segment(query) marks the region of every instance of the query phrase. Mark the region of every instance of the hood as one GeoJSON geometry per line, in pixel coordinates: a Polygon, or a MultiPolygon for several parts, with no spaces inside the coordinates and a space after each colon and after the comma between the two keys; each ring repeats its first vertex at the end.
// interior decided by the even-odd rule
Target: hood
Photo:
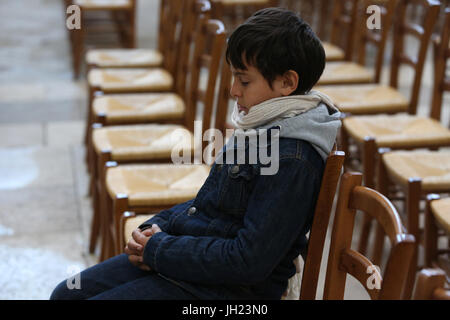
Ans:
{"type": "Polygon", "coordinates": [[[321,102],[317,107],[293,117],[275,120],[257,129],[268,129],[276,126],[280,126],[280,137],[289,138],[300,139],[311,143],[324,160],[327,158],[335,143],[338,131],[340,129],[341,123],[340,117],[341,113],[335,109],[321,102]]]}

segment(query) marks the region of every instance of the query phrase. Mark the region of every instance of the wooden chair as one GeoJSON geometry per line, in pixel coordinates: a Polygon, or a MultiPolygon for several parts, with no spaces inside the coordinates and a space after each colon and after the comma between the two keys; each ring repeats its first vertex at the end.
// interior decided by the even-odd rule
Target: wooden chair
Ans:
{"type": "Polygon", "coordinates": [[[443,11],[443,23],[440,37],[435,41],[434,68],[434,76],[433,99],[431,105],[432,112],[430,116],[436,119],[440,119],[441,115],[441,108],[444,92],[450,91],[450,77],[446,75],[446,69],[448,65],[448,61],[450,58],[450,50],[448,49],[450,41],[450,7],[446,7],[443,11]]]}
{"type": "MultiPolygon", "coordinates": [[[[357,20],[358,32],[354,30],[358,52],[357,62],[349,61],[334,61],[327,63],[323,73],[317,84],[318,86],[325,85],[335,85],[371,83],[379,83],[380,81],[383,64],[386,43],[398,1],[396,0],[379,1],[378,6],[381,10],[381,29],[368,30],[367,24],[368,14],[364,11],[357,20]],[[376,53],[375,62],[373,68],[365,66],[368,54],[369,44],[376,48],[376,53]]],[[[374,4],[374,1],[362,0],[355,3],[358,12],[366,8],[370,5],[374,4]]]]}
{"type": "Polygon", "coordinates": [[[305,0],[301,1],[291,0],[280,0],[274,1],[275,6],[286,8],[292,11],[299,13],[303,20],[304,20],[312,27],[314,22],[315,14],[317,10],[317,5],[319,2],[322,3],[323,1],[319,1],[305,0]]]}
{"type": "Polygon", "coordinates": [[[169,21],[169,23],[162,23],[160,36],[159,47],[165,48],[164,67],[174,75],[175,86],[173,92],[167,93],[110,94],[96,93],[92,102],[91,119],[88,125],[92,127],[92,123],[99,123],[104,126],[112,125],[155,122],[184,124],[184,119],[186,92],[186,82],[189,60],[189,54],[185,54],[181,60],[181,51],[186,51],[192,41],[191,37],[195,27],[195,20],[199,14],[206,14],[207,7],[202,5],[197,11],[189,10],[182,20],[181,16],[185,9],[178,0],[163,0],[163,6],[162,21],[169,21]],[[181,24],[181,30],[179,37],[175,37],[176,28],[181,24]]]}
{"type": "Polygon", "coordinates": [[[354,31],[356,26],[357,16],[357,4],[359,0],[335,0],[331,1],[327,0],[316,1],[278,0],[275,6],[283,7],[298,12],[303,19],[308,22],[318,36],[322,40],[322,44],[324,48],[327,62],[332,61],[340,61],[344,60],[351,61],[352,55],[355,37],[356,35],[354,31]]]}
{"type": "Polygon", "coordinates": [[[413,299],[416,300],[450,300],[450,289],[446,285],[446,277],[444,271],[439,269],[430,269],[422,269],[417,275],[417,282],[413,299]]]}
{"type": "Polygon", "coordinates": [[[227,30],[233,30],[246,19],[252,15],[253,13],[262,8],[274,6],[276,1],[272,0],[212,0],[213,12],[212,17],[224,21],[227,30]]]}
{"type": "Polygon", "coordinates": [[[160,3],[158,41],[157,49],[129,48],[116,48],[110,49],[106,48],[98,49],[92,49],[87,51],[86,56],[87,70],[94,68],[141,68],[162,67],[168,70],[175,75],[176,48],[178,38],[176,32],[177,25],[181,23],[182,6],[179,0],[161,0],[160,3]]]}
{"type": "MultiPolygon", "coordinates": [[[[393,44],[389,85],[379,84],[364,84],[329,86],[316,86],[315,88],[328,95],[344,114],[352,115],[393,114],[403,112],[416,115],[425,60],[430,39],[439,11],[439,2],[434,0],[399,0],[398,9],[396,13],[394,23],[393,44]],[[411,90],[408,100],[398,89],[399,81],[399,71],[402,66],[412,67],[413,73],[411,90]],[[424,14],[424,18],[421,24],[412,23],[407,20],[406,9],[412,6],[417,6],[424,14]],[[416,54],[412,54],[404,45],[408,36],[418,39],[419,47],[416,54]]],[[[347,139],[345,130],[343,130],[342,144],[341,149],[345,151],[347,139]]]]}
{"type": "MultiPolygon", "coordinates": [[[[438,268],[443,269],[447,277],[449,284],[450,282],[450,250],[450,197],[442,198],[436,194],[428,194],[427,199],[425,213],[425,230],[424,234],[425,254],[425,267],[430,268],[438,268]],[[446,248],[439,247],[439,237],[446,237],[446,248]]],[[[450,187],[448,191],[450,194],[450,187]]]]}
{"type": "MultiPolygon", "coordinates": [[[[341,149],[347,154],[346,161],[346,167],[350,166],[352,158],[362,167],[366,187],[375,188],[375,170],[378,159],[377,148],[401,149],[430,148],[448,145],[450,141],[449,130],[441,125],[438,120],[414,115],[416,111],[425,55],[433,26],[439,10],[439,3],[430,0],[426,1],[419,1],[424,13],[424,22],[422,26],[405,22],[405,14],[407,7],[411,5],[410,1],[400,0],[397,22],[395,26],[393,60],[391,75],[391,85],[397,86],[400,62],[413,65],[415,70],[414,81],[409,102],[394,88],[381,85],[362,86],[358,85],[342,87],[341,97],[337,97],[337,91],[331,92],[327,89],[318,89],[330,95],[341,109],[352,114],[393,113],[407,111],[408,115],[384,115],[352,116],[344,118],[340,134],[341,149]],[[402,43],[406,34],[412,34],[420,38],[419,52],[417,57],[410,57],[404,50],[402,43]],[[349,151],[351,140],[358,151],[359,155],[355,158],[349,151]],[[344,106],[342,102],[344,92],[349,98],[344,106]]],[[[370,217],[365,217],[362,223],[362,227],[359,250],[364,253],[366,252],[368,235],[371,225],[370,217]]],[[[433,110],[430,114],[436,114],[433,110]]]]}
{"type": "MultiPolygon", "coordinates": [[[[184,79],[185,75],[182,71],[178,69],[178,65],[184,65],[189,56],[183,52],[189,47],[183,47],[186,43],[190,44],[195,30],[196,21],[199,20],[192,15],[198,15],[199,9],[193,9],[190,0],[179,1],[173,0],[170,3],[172,7],[171,11],[174,14],[170,20],[176,20],[179,15],[183,15],[181,30],[181,35],[176,42],[167,40],[169,44],[171,43],[175,50],[168,48],[171,53],[166,59],[166,63],[167,68],[163,67],[147,68],[93,68],[87,73],[88,93],[88,103],[87,108],[88,112],[86,138],[86,144],[90,133],[89,131],[93,122],[91,114],[93,100],[96,95],[107,94],[149,92],[170,92],[175,90],[175,86],[178,81],[178,76],[184,79]]],[[[204,1],[203,8],[203,14],[210,14],[211,6],[209,1],[204,1]]],[[[169,40],[176,32],[173,22],[168,27],[171,32],[167,34],[169,40]]]]}
{"type": "Polygon", "coordinates": [[[339,179],[340,178],[345,156],[344,152],[338,151],[332,151],[327,160],[323,175],[321,186],[315,209],[312,227],[311,226],[307,253],[305,259],[301,284],[300,300],[315,300],[320,268],[328,225],[339,179]]]}
{"type": "MultiPolygon", "coordinates": [[[[116,229],[116,240],[118,244],[117,248],[119,253],[123,253],[125,245],[131,238],[131,233],[140,225],[151,218],[156,212],[161,211],[154,207],[152,208],[149,204],[152,199],[147,189],[147,199],[141,199],[140,205],[134,205],[130,200],[137,195],[142,195],[143,189],[140,194],[125,194],[121,189],[121,192],[116,192],[114,196],[110,191],[109,195],[115,203],[113,203],[114,221],[120,223],[115,225],[116,229]],[[121,199],[116,199],[118,193],[122,193],[121,199]],[[119,206],[119,200],[123,204],[119,206]]],[[[214,121],[211,127],[221,132],[223,137],[227,137],[225,124],[226,126],[228,103],[231,97],[229,93],[231,86],[231,71],[224,58],[222,62],[220,85],[217,95],[217,106],[215,109],[214,121]]],[[[176,194],[170,190],[167,190],[174,204],[189,200],[195,197],[202,184],[201,177],[195,179],[192,190],[192,194],[182,199],[176,198],[176,194]]],[[[121,169],[114,169],[113,163],[107,173],[107,180],[111,181],[110,176],[116,173],[112,171],[121,169]]],[[[194,166],[185,166],[187,171],[192,170],[194,166]]],[[[207,161],[202,167],[210,167],[207,161]]],[[[108,190],[114,189],[111,182],[108,190]]],[[[152,170],[148,166],[142,170],[152,170]]],[[[158,201],[165,201],[160,197],[158,201]]],[[[215,156],[211,154],[212,160],[215,156]]],[[[124,184],[120,187],[123,188],[124,184]]]]}
{"type": "Polygon", "coordinates": [[[186,82],[190,54],[180,55],[191,46],[192,35],[196,29],[196,22],[200,14],[209,14],[210,6],[209,2],[200,1],[196,4],[191,0],[185,0],[181,1],[171,0],[167,4],[165,10],[171,12],[172,27],[168,27],[169,35],[165,42],[171,52],[164,61],[166,66],[174,76],[175,85],[172,92],[164,93],[159,92],[146,94],[105,94],[100,91],[93,92],[89,105],[88,115],[85,136],[85,140],[87,148],[87,161],[92,153],[92,123],[99,123],[103,125],[141,123],[153,122],[182,124],[185,112],[186,82]],[[181,13],[187,11],[183,18],[179,40],[175,39],[176,20],[180,18],[181,13]],[[162,111],[160,106],[164,106],[162,111]],[[189,11],[184,9],[191,8],[189,11]]]}
{"type": "MultiPolygon", "coordinates": [[[[327,61],[345,60],[350,61],[353,56],[355,33],[355,29],[357,21],[358,9],[358,4],[359,0],[334,0],[331,21],[331,32],[329,41],[323,41],[323,45],[326,53],[327,53],[327,61]]],[[[327,1],[327,5],[329,5],[329,1],[327,1]]]]}
{"type": "Polygon", "coordinates": [[[213,105],[215,84],[222,52],[226,38],[224,26],[219,20],[208,20],[203,16],[199,22],[199,32],[195,41],[195,50],[191,65],[189,98],[187,102],[186,126],[156,124],[102,127],[94,123],[93,138],[94,151],[92,160],[93,170],[92,182],[94,214],[91,236],[91,250],[93,250],[99,229],[103,230],[102,259],[109,257],[114,253],[113,245],[108,243],[111,239],[109,230],[112,220],[111,213],[108,207],[106,178],[107,162],[114,161],[120,164],[133,163],[148,163],[152,162],[163,163],[171,162],[174,148],[179,149],[190,157],[198,149],[193,140],[195,114],[199,103],[204,104],[203,123],[206,127],[209,123],[208,115],[213,105]],[[202,91],[200,87],[200,70],[202,66],[208,68],[208,82],[206,92],[202,91]],[[212,38],[209,50],[205,52],[205,44],[208,37],[212,38]],[[98,220],[103,225],[103,229],[94,223],[98,220]],[[179,140],[173,139],[174,133],[178,135],[179,140]]]}
{"type": "MultiPolygon", "coordinates": [[[[322,41],[326,56],[326,61],[337,61],[344,60],[345,54],[343,49],[339,46],[327,41],[331,25],[333,6],[329,0],[322,0],[318,1],[308,0],[304,1],[292,0],[276,0],[273,5],[274,6],[282,7],[299,13],[302,18],[308,23],[322,41]]],[[[352,34],[348,32],[348,36],[352,36],[352,34]]]]}
{"type": "Polygon", "coordinates": [[[103,19],[89,17],[103,12],[112,16],[113,27],[121,38],[121,45],[130,48],[135,48],[136,29],[135,28],[136,0],[110,0],[106,1],[90,0],[64,0],[66,8],[72,5],[76,5],[80,7],[81,15],[81,29],[69,30],[69,37],[72,55],[72,62],[74,78],[78,77],[80,72],[82,59],[85,53],[85,48],[87,37],[93,33],[104,34],[108,29],[105,30],[103,19]],[[98,26],[99,22],[103,25],[98,26]]]}
{"type": "MultiPolygon", "coordinates": [[[[303,271],[301,286],[300,299],[311,300],[315,300],[320,267],[327,229],[335,195],[344,160],[345,154],[339,151],[332,151],[327,160],[322,179],[321,187],[316,206],[312,225],[310,233],[307,253],[305,257],[306,262],[303,271]]],[[[122,253],[125,245],[131,238],[131,233],[140,225],[155,215],[153,214],[138,214],[149,209],[140,210],[140,208],[128,205],[125,212],[125,206],[122,207],[122,216],[119,230],[121,234],[119,241],[119,253],[122,253]]],[[[230,75],[226,75],[222,77],[221,86],[221,96],[222,103],[218,105],[217,110],[224,110],[228,100],[227,96],[229,91],[223,85],[230,82],[230,75]]],[[[226,120],[224,111],[218,118],[222,127],[226,120]]]]}
{"type": "Polygon", "coordinates": [[[388,199],[375,190],[362,186],[362,175],[358,173],[345,173],[342,177],[331,239],[323,298],[325,300],[343,300],[347,275],[351,275],[361,283],[367,291],[371,299],[401,299],[406,280],[407,273],[413,254],[415,241],[413,236],[403,232],[403,227],[397,211],[388,199]],[[374,217],[383,227],[391,242],[391,250],[382,277],[380,272],[367,257],[351,248],[356,211],[361,211],[374,217]]]}
{"type": "MultiPolygon", "coordinates": [[[[355,99],[360,98],[359,102],[354,101],[355,107],[342,110],[344,112],[365,111],[365,114],[381,112],[390,114],[407,110],[409,114],[389,115],[348,116],[343,119],[343,124],[340,135],[341,149],[349,155],[346,159],[348,167],[350,155],[349,148],[350,138],[361,155],[355,159],[361,163],[364,175],[365,185],[374,188],[376,153],[377,147],[401,148],[410,148],[433,147],[447,145],[450,141],[449,131],[434,119],[416,116],[417,102],[426,50],[429,43],[432,28],[439,11],[439,4],[431,0],[424,0],[420,2],[424,9],[425,15],[425,23],[423,27],[405,24],[401,13],[396,26],[397,34],[394,38],[394,47],[401,45],[398,39],[403,39],[407,31],[420,36],[420,53],[417,59],[413,57],[408,57],[403,50],[394,49],[393,61],[399,60],[415,65],[414,85],[412,89],[412,96],[410,102],[406,105],[399,101],[402,96],[396,89],[375,84],[369,85],[371,89],[358,85],[346,86],[346,95],[357,95],[355,99]],[[385,93],[388,97],[394,95],[399,97],[390,102],[387,108],[385,93]],[[362,90],[357,94],[356,90],[362,90]]],[[[399,63],[393,63],[391,83],[396,85],[399,63]]],[[[404,0],[400,0],[399,13],[404,12],[410,3],[404,0]]],[[[317,89],[329,94],[329,92],[321,87],[317,89]]],[[[338,107],[343,107],[338,101],[338,107]]]]}
{"type": "MultiPolygon", "coordinates": [[[[419,227],[420,201],[429,193],[450,193],[450,169],[448,165],[450,161],[450,153],[443,151],[391,151],[391,149],[410,148],[417,146],[432,148],[449,145],[449,138],[450,131],[440,124],[441,107],[443,90],[437,88],[445,88],[445,76],[439,69],[445,70],[449,56],[445,54],[449,41],[450,19],[450,10],[447,10],[446,23],[442,32],[443,42],[440,47],[438,57],[435,63],[435,80],[430,115],[436,125],[442,132],[441,138],[434,136],[426,126],[420,127],[421,123],[431,122],[431,120],[410,116],[411,125],[419,126],[415,131],[409,130],[410,136],[404,135],[405,140],[396,141],[390,137],[395,143],[384,140],[384,144],[391,148],[379,148],[377,158],[381,158],[378,163],[377,184],[377,190],[391,199],[404,200],[405,214],[408,232],[415,236],[417,245],[421,243],[421,231],[419,227]]],[[[383,247],[384,239],[378,225],[373,250],[373,260],[376,264],[381,258],[383,247]]],[[[360,250],[365,252],[367,248],[367,239],[369,238],[370,222],[366,219],[363,223],[363,229],[361,235],[360,250]]],[[[417,251],[415,253],[409,279],[408,291],[411,296],[417,267],[417,251]]],[[[392,125],[396,124],[391,120],[392,125]]]]}
{"type": "MultiPolygon", "coordinates": [[[[389,152],[389,149],[380,149],[379,152],[381,158],[379,162],[378,177],[378,184],[377,189],[382,193],[391,199],[404,200],[404,214],[405,224],[409,233],[415,236],[417,247],[421,244],[423,239],[422,232],[424,231],[420,227],[420,201],[429,193],[450,193],[450,169],[447,164],[450,163],[450,153],[441,151],[395,151],[389,152]]],[[[420,266],[418,259],[418,248],[415,248],[413,259],[409,276],[407,289],[405,292],[406,298],[410,298],[413,290],[415,276],[417,271],[420,266]]],[[[373,250],[373,260],[375,263],[381,260],[381,256],[383,251],[384,237],[380,234],[379,225],[377,225],[373,250]]],[[[364,230],[361,235],[361,240],[369,238],[369,233],[364,230]]],[[[364,241],[360,246],[368,246],[364,241]]]]}
{"type": "MultiPolygon", "coordinates": [[[[164,71],[168,70],[175,83],[171,94],[164,95],[158,91],[150,95],[132,95],[121,93],[120,95],[106,94],[94,88],[89,88],[88,114],[85,135],[85,141],[87,149],[87,159],[89,169],[89,160],[92,156],[92,123],[101,123],[102,125],[140,123],[151,121],[157,121],[165,123],[182,123],[185,111],[186,87],[186,81],[190,54],[181,54],[190,48],[192,40],[200,14],[209,15],[211,9],[209,1],[199,1],[185,0],[181,1],[170,0],[167,10],[171,11],[172,20],[176,20],[182,12],[187,12],[183,18],[179,39],[165,40],[169,45],[169,50],[173,52],[165,57],[165,66],[170,69],[136,69],[139,73],[143,70],[164,71]],[[165,108],[163,112],[155,112],[155,105],[156,101],[173,107],[165,108]]],[[[175,34],[175,22],[173,21],[172,27],[168,29],[175,34]]],[[[120,72],[133,69],[128,68],[119,70],[120,72]]],[[[169,33],[169,38],[175,35],[169,33]]],[[[152,81],[157,83],[157,78],[152,81]]],[[[157,91],[156,87],[152,88],[157,91]]]]}

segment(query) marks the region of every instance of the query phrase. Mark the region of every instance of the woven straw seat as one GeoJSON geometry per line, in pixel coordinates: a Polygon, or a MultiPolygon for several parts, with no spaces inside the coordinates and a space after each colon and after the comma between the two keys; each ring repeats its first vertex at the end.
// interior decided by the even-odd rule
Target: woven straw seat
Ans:
{"type": "Polygon", "coordinates": [[[125,244],[126,243],[130,242],[132,232],[140,225],[153,217],[156,214],[148,214],[144,215],[138,215],[135,217],[128,219],[125,220],[124,229],[125,244]]]}
{"type": "Polygon", "coordinates": [[[93,141],[95,150],[97,154],[104,151],[111,151],[111,160],[118,161],[153,159],[170,159],[173,149],[191,151],[193,150],[193,134],[188,130],[182,126],[176,125],[154,125],[151,124],[147,125],[111,126],[98,128],[93,131],[93,141]]]}
{"type": "Polygon", "coordinates": [[[86,55],[86,60],[88,64],[97,66],[103,68],[109,68],[120,67],[124,68],[131,67],[158,67],[162,65],[163,57],[159,51],[150,49],[94,49],[88,51],[86,55]]]}
{"type": "Polygon", "coordinates": [[[450,130],[442,126],[441,123],[433,119],[411,115],[396,114],[398,115],[390,115],[356,116],[343,119],[343,124],[349,135],[360,142],[363,142],[366,137],[374,137],[378,147],[389,147],[394,148],[405,147],[429,147],[446,145],[450,145],[450,130]]]}
{"type": "Polygon", "coordinates": [[[128,122],[143,122],[147,121],[155,122],[159,120],[180,119],[183,117],[185,110],[185,105],[183,101],[178,95],[170,93],[154,94],[128,94],[106,95],[98,97],[94,99],[93,106],[94,113],[98,116],[103,115],[107,124],[123,123],[128,122]]]}
{"type": "Polygon", "coordinates": [[[167,91],[171,89],[173,84],[173,79],[169,72],[161,68],[147,69],[139,69],[125,68],[113,69],[93,69],[89,71],[88,76],[89,85],[95,87],[99,87],[102,91],[106,93],[138,91],[167,91]]]}
{"type": "Polygon", "coordinates": [[[322,42],[322,45],[324,49],[327,62],[328,61],[334,61],[343,60],[345,56],[345,54],[343,50],[337,46],[332,44],[328,42],[322,42]]]}
{"type": "Polygon", "coordinates": [[[106,176],[106,184],[109,194],[113,198],[118,194],[125,194],[127,195],[130,206],[156,206],[173,205],[187,201],[194,198],[208,176],[210,169],[209,165],[199,165],[149,164],[143,165],[122,165],[109,169],[106,176]]]}
{"type": "Polygon", "coordinates": [[[342,61],[336,61],[334,62],[330,62],[326,64],[324,71],[321,77],[318,82],[318,85],[341,84],[345,84],[366,83],[373,82],[374,75],[371,71],[364,67],[358,64],[352,62],[342,61]]]}
{"type": "Polygon", "coordinates": [[[383,161],[390,176],[394,177],[403,184],[407,186],[409,178],[421,178],[421,189],[425,191],[450,190],[450,152],[415,151],[411,152],[405,151],[394,151],[383,154],[383,161]]]}
{"type": "Polygon", "coordinates": [[[314,89],[322,92],[329,96],[336,105],[337,105],[341,112],[350,113],[354,115],[363,114],[391,113],[406,112],[409,104],[408,100],[397,90],[389,86],[373,84],[362,84],[360,85],[338,86],[317,86],[314,89]]]}
{"type": "Polygon", "coordinates": [[[131,6],[131,1],[129,0],[74,0],[74,4],[79,6],[83,9],[94,10],[119,9],[127,8],[131,6]]]}
{"type": "Polygon", "coordinates": [[[450,234],[450,198],[445,198],[443,199],[442,199],[431,202],[431,210],[434,216],[434,217],[440,226],[445,230],[447,234],[450,234]]]}

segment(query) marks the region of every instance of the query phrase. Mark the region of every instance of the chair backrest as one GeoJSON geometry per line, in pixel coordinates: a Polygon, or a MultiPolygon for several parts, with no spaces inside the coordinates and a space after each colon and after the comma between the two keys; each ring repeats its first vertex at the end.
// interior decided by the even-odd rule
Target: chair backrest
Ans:
{"type": "Polygon", "coordinates": [[[194,52],[193,47],[195,47],[195,41],[202,22],[209,19],[211,15],[211,3],[206,0],[184,0],[184,6],[182,9],[183,22],[179,32],[180,34],[180,40],[177,49],[178,54],[176,64],[176,71],[177,77],[175,80],[175,92],[179,94],[186,102],[189,98],[190,94],[189,79],[192,66],[194,52]]]}
{"type": "Polygon", "coordinates": [[[275,2],[272,6],[280,6],[299,13],[302,19],[303,19],[310,25],[321,40],[325,40],[327,35],[330,24],[331,11],[330,0],[306,0],[302,1],[294,0],[280,0],[275,2]]]}
{"type": "Polygon", "coordinates": [[[214,103],[216,84],[220,67],[220,64],[226,42],[226,31],[223,23],[219,20],[208,19],[207,15],[202,15],[196,33],[193,56],[190,62],[189,81],[189,90],[187,94],[185,118],[185,126],[194,133],[194,122],[196,118],[197,109],[203,104],[202,127],[202,131],[211,128],[211,116],[214,103]],[[206,79],[206,88],[202,87],[202,79],[206,79]],[[204,74],[207,77],[203,78],[204,74]]]}
{"type": "Polygon", "coordinates": [[[308,248],[303,272],[300,295],[300,300],[314,300],[316,296],[317,285],[319,276],[320,266],[322,258],[326,235],[337,187],[344,161],[345,153],[341,151],[332,151],[328,157],[323,174],[319,195],[317,200],[309,238],[308,248]]]}
{"type": "Polygon", "coordinates": [[[351,275],[362,284],[372,299],[401,299],[405,285],[415,245],[414,236],[403,233],[403,227],[398,213],[390,201],[384,196],[375,190],[361,186],[362,174],[358,173],[345,173],[342,177],[332,232],[324,290],[323,300],[334,299],[339,300],[343,299],[347,274],[351,275]],[[351,248],[356,211],[361,211],[376,219],[390,240],[391,248],[384,271],[383,278],[377,266],[374,266],[368,258],[351,248]]]}
{"type": "Polygon", "coordinates": [[[399,70],[401,66],[406,65],[412,67],[414,71],[413,83],[411,90],[408,114],[416,114],[424,65],[429,43],[435,23],[436,23],[440,8],[440,2],[435,0],[400,0],[394,23],[393,48],[391,65],[390,84],[393,88],[398,88],[399,82],[399,70]],[[423,15],[422,23],[418,23],[407,21],[407,10],[412,6],[418,6],[423,15]],[[407,36],[412,36],[418,39],[419,44],[417,54],[410,55],[411,48],[405,47],[407,36]]]}
{"type": "Polygon", "coordinates": [[[164,68],[169,71],[176,77],[176,72],[177,50],[181,39],[180,32],[177,33],[178,26],[183,23],[182,10],[184,6],[185,0],[161,0],[160,3],[159,22],[158,43],[158,50],[164,55],[163,66],[164,68]]]}
{"type": "Polygon", "coordinates": [[[229,103],[232,98],[230,94],[232,77],[231,69],[224,56],[222,60],[222,65],[220,75],[220,84],[217,93],[217,100],[215,113],[214,120],[214,127],[220,131],[225,136],[226,131],[226,127],[228,112],[229,103]]]}
{"type": "Polygon", "coordinates": [[[312,25],[314,18],[315,5],[317,4],[317,0],[316,1],[312,0],[297,1],[295,0],[285,0],[283,1],[278,1],[278,5],[280,6],[299,13],[302,19],[306,21],[308,24],[312,25]]]}
{"type": "Polygon", "coordinates": [[[430,117],[439,121],[441,117],[441,110],[444,91],[450,91],[450,77],[446,75],[447,65],[450,54],[449,44],[450,40],[450,7],[444,9],[444,22],[437,47],[435,48],[434,73],[434,84],[431,107],[430,117]]]}
{"type": "Polygon", "coordinates": [[[334,0],[334,5],[332,13],[331,31],[330,42],[343,48],[345,55],[344,59],[350,61],[353,56],[355,33],[355,29],[357,22],[358,6],[359,0],[334,0]]]}
{"type": "Polygon", "coordinates": [[[423,269],[417,274],[416,285],[413,300],[450,300],[450,289],[445,289],[446,277],[445,272],[441,269],[434,268],[436,269],[428,268],[430,269],[423,269]]]}
{"type": "Polygon", "coordinates": [[[391,27],[396,8],[397,8],[398,0],[363,0],[361,3],[363,11],[359,20],[359,32],[356,43],[358,55],[357,62],[362,65],[366,64],[367,51],[369,43],[376,48],[376,54],[374,68],[375,72],[374,81],[378,83],[380,81],[384,58],[386,44],[391,27]],[[381,29],[374,28],[370,30],[367,26],[367,22],[372,12],[366,12],[370,5],[375,5],[380,9],[381,21],[381,29]]]}

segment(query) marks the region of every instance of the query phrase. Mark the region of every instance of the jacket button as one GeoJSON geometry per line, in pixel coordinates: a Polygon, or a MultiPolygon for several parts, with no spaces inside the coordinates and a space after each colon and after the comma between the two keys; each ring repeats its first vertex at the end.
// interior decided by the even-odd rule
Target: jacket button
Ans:
{"type": "Polygon", "coordinates": [[[231,169],[231,173],[236,174],[239,172],[239,165],[234,165],[231,169]]]}
{"type": "Polygon", "coordinates": [[[188,216],[190,216],[196,213],[197,210],[196,207],[193,207],[189,208],[188,212],[188,216]]]}

